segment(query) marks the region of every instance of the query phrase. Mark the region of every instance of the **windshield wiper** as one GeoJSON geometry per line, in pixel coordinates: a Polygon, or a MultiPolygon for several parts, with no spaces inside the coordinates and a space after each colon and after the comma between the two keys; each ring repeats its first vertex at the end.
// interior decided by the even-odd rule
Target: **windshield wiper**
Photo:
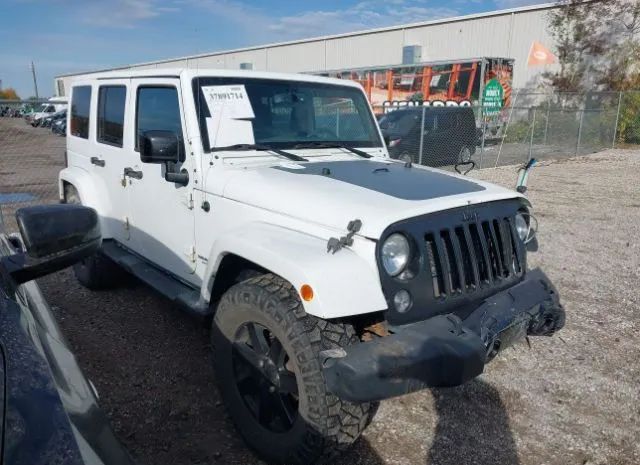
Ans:
{"type": "Polygon", "coordinates": [[[309,161],[306,158],[284,151],[266,145],[256,144],[235,144],[230,146],[220,147],[215,147],[210,150],[211,152],[228,151],[246,151],[250,150],[263,151],[269,151],[274,153],[278,155],[289,159],[293,161],[309,161]]]}
{"type": "Polygon", "coordinates": [[[372,158],[373,156],[361,150],[352,147],[337,143],[325,142],[305,142],[294,145],[293,149],[314,148],[337,148],[346,150],[351,152],[363,158],[372,158]]]}

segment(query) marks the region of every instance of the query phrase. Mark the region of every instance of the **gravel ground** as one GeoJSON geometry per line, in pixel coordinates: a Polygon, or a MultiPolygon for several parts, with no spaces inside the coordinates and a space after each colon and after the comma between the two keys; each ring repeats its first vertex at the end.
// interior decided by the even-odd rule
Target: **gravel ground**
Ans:
{"type": "MultiPolygon", "coordinates": [[[[502,353],[479,379],[459,388],[430,390],[383,402],[375,420],[350,454],[332,464],[411,464],[634,465],[640,463],[640,348],[639,324],[640,250],[640,151],[613,151],[556,162],[546,162],[531,173],[529,194],[540,222],[540,252],[530,255],[530,266],[541,266],[558,287],[567,311],[567,325],[558,337],[531,339],[531,349],[524,343],[502,353]]],[[[69,269],[39,281],[82,366],[101,394],[101,403],[123,441],[142,464],[261,464],[246,448],[234,430],[220,401],[210,363],[208,330],[141,284],[109,292],[89,292],[78,285],[69,269]]],[[[473,173],[478,177],[511,187],[515,181],[515,168],[505,167],[473,173]]]]}

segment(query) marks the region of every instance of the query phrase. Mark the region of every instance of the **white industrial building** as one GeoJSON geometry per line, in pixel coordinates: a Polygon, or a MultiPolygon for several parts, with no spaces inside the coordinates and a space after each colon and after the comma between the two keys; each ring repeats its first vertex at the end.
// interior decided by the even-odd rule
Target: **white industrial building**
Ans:
{"type": "MultiPolygon", "coordinates": [[[[535,87],[541,73],[554,65],[527,67],[527,61],[533,41],[537,41],[553,51],[555,44],[547,29],[549,11],[559,6],[554,3],[538,5],[375,29],[245,48],[115,67],[109,70],[126,69],[174,68],[206,68],[249,69],[265,71],[323,73],[339,70],[400,65],[407,61],[407,49],[411,49],[413,63],[458,60],[489,56],[515,59],[512,84],[514,88],[535,87]]],[[[67,95],[68,83],[73,74],[56,77],[56,95],[67,95]]]]}

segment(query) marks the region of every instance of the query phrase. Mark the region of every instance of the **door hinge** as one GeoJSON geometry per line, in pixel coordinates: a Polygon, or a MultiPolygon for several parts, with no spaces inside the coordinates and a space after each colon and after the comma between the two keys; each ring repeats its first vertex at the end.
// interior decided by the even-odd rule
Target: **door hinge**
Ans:
{"type": "Polygon", "coordinates": [[[196,261],[197,256],[195,246],[194,247],[193,245],[189,247],[185,255],[187,256],[190,262],[195,263],[196,261]]]}
{"type": "Polygon", "coordinates": [[[192,210],[194,207],[194,200],[193,193],[191,192],[187,194],[186,194],[184,203],[187,207],[188,209],[192,210]]]}

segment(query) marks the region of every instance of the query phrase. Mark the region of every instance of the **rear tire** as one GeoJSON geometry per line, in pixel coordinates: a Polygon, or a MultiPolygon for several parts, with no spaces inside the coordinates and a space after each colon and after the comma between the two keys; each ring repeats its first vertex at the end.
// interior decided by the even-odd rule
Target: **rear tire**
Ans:
{"type": "MultiPolygon", "coordinates": [[[[97,253],[73,265],[73,270],[76,277],[80,284],[89,289],[94,290],[108,289],[116,287],[124,281],[123,277],[128,275],[123,269],[101,253],[97,253]]],[[[66,203],[73,204],[82,204],[78,193],[74,186],[70,185],[66,185],[64,190],[66,203]]]]}
{"type": "Polygon", "coordinates": [[[461,163],[467,163],[471,161],[472,157],[472,156],[475,152],[475,147],[463,146],[460,151],[458,158],[458,162],[461,163]]]}
{"type": "Polygon", "coordinates": [[[212,324],[212,343],[214,354],[214,363],[223,400],[239,432],[251,448],[271,463],[310,464],[322,458],[333,457],[348,449],[370,423],[377,408],[377,403],[356,404],[341,400],[327,391],[323,375],[319,352],[327,349],[347,346],[359,342],[353,329],[349,324],[333,323],[305,314],[296,290],[288,282],[271,273],[249,279],[230,288],[222,297],[212,324]]]}

